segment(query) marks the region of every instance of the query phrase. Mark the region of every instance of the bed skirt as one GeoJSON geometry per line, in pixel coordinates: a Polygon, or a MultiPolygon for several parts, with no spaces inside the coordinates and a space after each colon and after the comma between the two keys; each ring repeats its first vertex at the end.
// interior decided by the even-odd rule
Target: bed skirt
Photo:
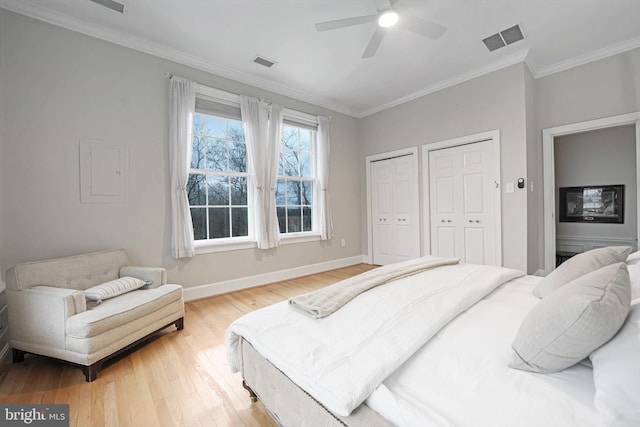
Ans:
{"type": "Polygon", "coordinates": [[[379,414],[363,404],[358,407],[347,417],[336,416],[326,409],[294,383],[267,360],[260,355],[249,342],[243,339],[241,344],[243,357],[242,375],[246,384],[257,396],[263,403],[276,422],[282,426],[319,427],[393,427],[393,425],[383,418],[379,414]]]}

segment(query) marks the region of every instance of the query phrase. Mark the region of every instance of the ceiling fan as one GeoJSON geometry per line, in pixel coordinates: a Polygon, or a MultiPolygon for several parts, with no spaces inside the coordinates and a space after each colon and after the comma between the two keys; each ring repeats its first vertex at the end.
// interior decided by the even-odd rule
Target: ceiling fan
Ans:
{"type": "Polygon", "coordinates": [[[432,39],[437,39],[444,34],[447,28],[441,25],[417,17],[407,13],[399,13],[395,11],[393,7],[400,0],[377,0],[377,14],[359,16],[317,23],[315,25],[316,30],[320,32],[353,26],[367,23],[377,21],[378,25],[362,55],[362,58],[370,58],[374,56],[380,45],[386,33],[386,29],[397,24],[400,27],[404,29],[432,39]]]}

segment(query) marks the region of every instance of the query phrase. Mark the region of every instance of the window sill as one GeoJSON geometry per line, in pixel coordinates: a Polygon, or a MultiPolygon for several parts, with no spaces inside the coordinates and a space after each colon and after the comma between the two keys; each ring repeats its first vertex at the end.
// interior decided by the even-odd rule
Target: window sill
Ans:
{"type": "Polygon", "coordinates": [[[196,255],[208,253],[224,252],[238,250],[257,248],[256,242],[252,240],[242,240],[240,241],[225,241],[213,242],[211,241],[195,242],[195,247],[196,255]]]}
{"type": "Polygon", "coordinates": [[[302,233],[295,233],[293,234],[280,235],[280,244],[285,245],[298,243],[302,243],[314,241],[319,241],[321,237],[320,234],[302,233]]]}
{"type": "MultiPolygon", "coordinates": [[[[252,240],[231,241],[227,240],[218,242],[206,241],[195,241],[195,247],[196,255],[208,253],[224,252],[237,250],[252,249],[257,248],[257,243],[252,240]]],[[[320,234],[300,233],[295,234],[283,235],[280,236],[280,244],[285,245],[317,241],[321,240],[320,234]]]]}

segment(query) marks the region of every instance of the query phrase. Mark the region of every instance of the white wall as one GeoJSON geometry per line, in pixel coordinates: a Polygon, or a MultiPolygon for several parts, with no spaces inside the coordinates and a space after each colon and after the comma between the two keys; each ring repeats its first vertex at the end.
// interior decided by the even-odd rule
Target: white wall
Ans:
{"type": "MultiPolygon", "coordinates": [[[[624,215],[624,224],[584,223],[556,222],[556,237],[590,239],[597,243],[599,238],[605,240],[612,238],[635,240],[637,233],[637,205],[635,125],[627,125],[557,137],[555,138],[554,147],[556,166],[555,171],[556,195],[559,187],[625,184],[624,215]]],[[[555,245],[559,250],[562,245],[555,245]]]]}
{"type": "Polygon", "coordinates": [[[62,256],[121,246],[128,250],[133,263],[167,267],[170,281],[190,287],[361,255],[360,207],[358,195],[362,164],[359,160],[357,119],[270,93],[132,50],[85,36],[0,9],[0,55],[2,59],[0,112],[3,119],[0,135],[2,194],[0,262],[5,269],[19,262],[62,256]],[[332,117],[331,185],[336,240],[328,243],[315,242],[288,245],[269,251],[249,250],[199,255],[190,260],[174,260],[169,254],[170,210],[168,162],[168,80],[164,76],[168,71],[216,88],[265,98],[293,109],[332,117]],[[87,137],[129,148],[130,163],[126,201],[122,203],[94,204],[79,203],[79,140],[87,137]],[[346,248],[339,245],[341,237],[347,240],[346,248]]]}
{"type": "MultiPolygon", "coordinates": [[[[500,129],[501,145],[501,166],[502,182],[516,182],[518,178],[527,178],[525,111],[525,64],[518,64],[420,98],[364,118],[360,122],[361,162],[367,156],[407,147],[416,146],[496,129],[500,129]]],[[[527,191],[517,189],[513,194],[502,193],[503,243],[503,262],[505,266],[527,270],[527,191]]],[[[366,252],[367,244],[366,223],[363,227],[363,251],[366,252]]],[[[361,190],[364,195],[366,179],[363,174],[361,190]]],[[[361,199],[362,209],[366,212],[366,201],[361,199]]]]}

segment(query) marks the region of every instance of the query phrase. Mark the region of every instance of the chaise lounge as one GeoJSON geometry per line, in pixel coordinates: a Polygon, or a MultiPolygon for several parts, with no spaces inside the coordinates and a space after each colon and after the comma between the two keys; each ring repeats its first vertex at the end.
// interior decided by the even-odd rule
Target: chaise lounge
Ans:
{"type": "Polygon", "coordinates": [[[13,363],[22,362],[27,353],[46,356],[81,366],[87,382],[95,381],[104,361],[133,347],[154,333],[174,324],[178,330],[183,330],[184,304],[181,285],[166,284],[166,271],[162,268],[130,266],[127,253],[123,248],[57,259],[19,264],[9,269],[6,274],[8,307],[13,363]]]}

